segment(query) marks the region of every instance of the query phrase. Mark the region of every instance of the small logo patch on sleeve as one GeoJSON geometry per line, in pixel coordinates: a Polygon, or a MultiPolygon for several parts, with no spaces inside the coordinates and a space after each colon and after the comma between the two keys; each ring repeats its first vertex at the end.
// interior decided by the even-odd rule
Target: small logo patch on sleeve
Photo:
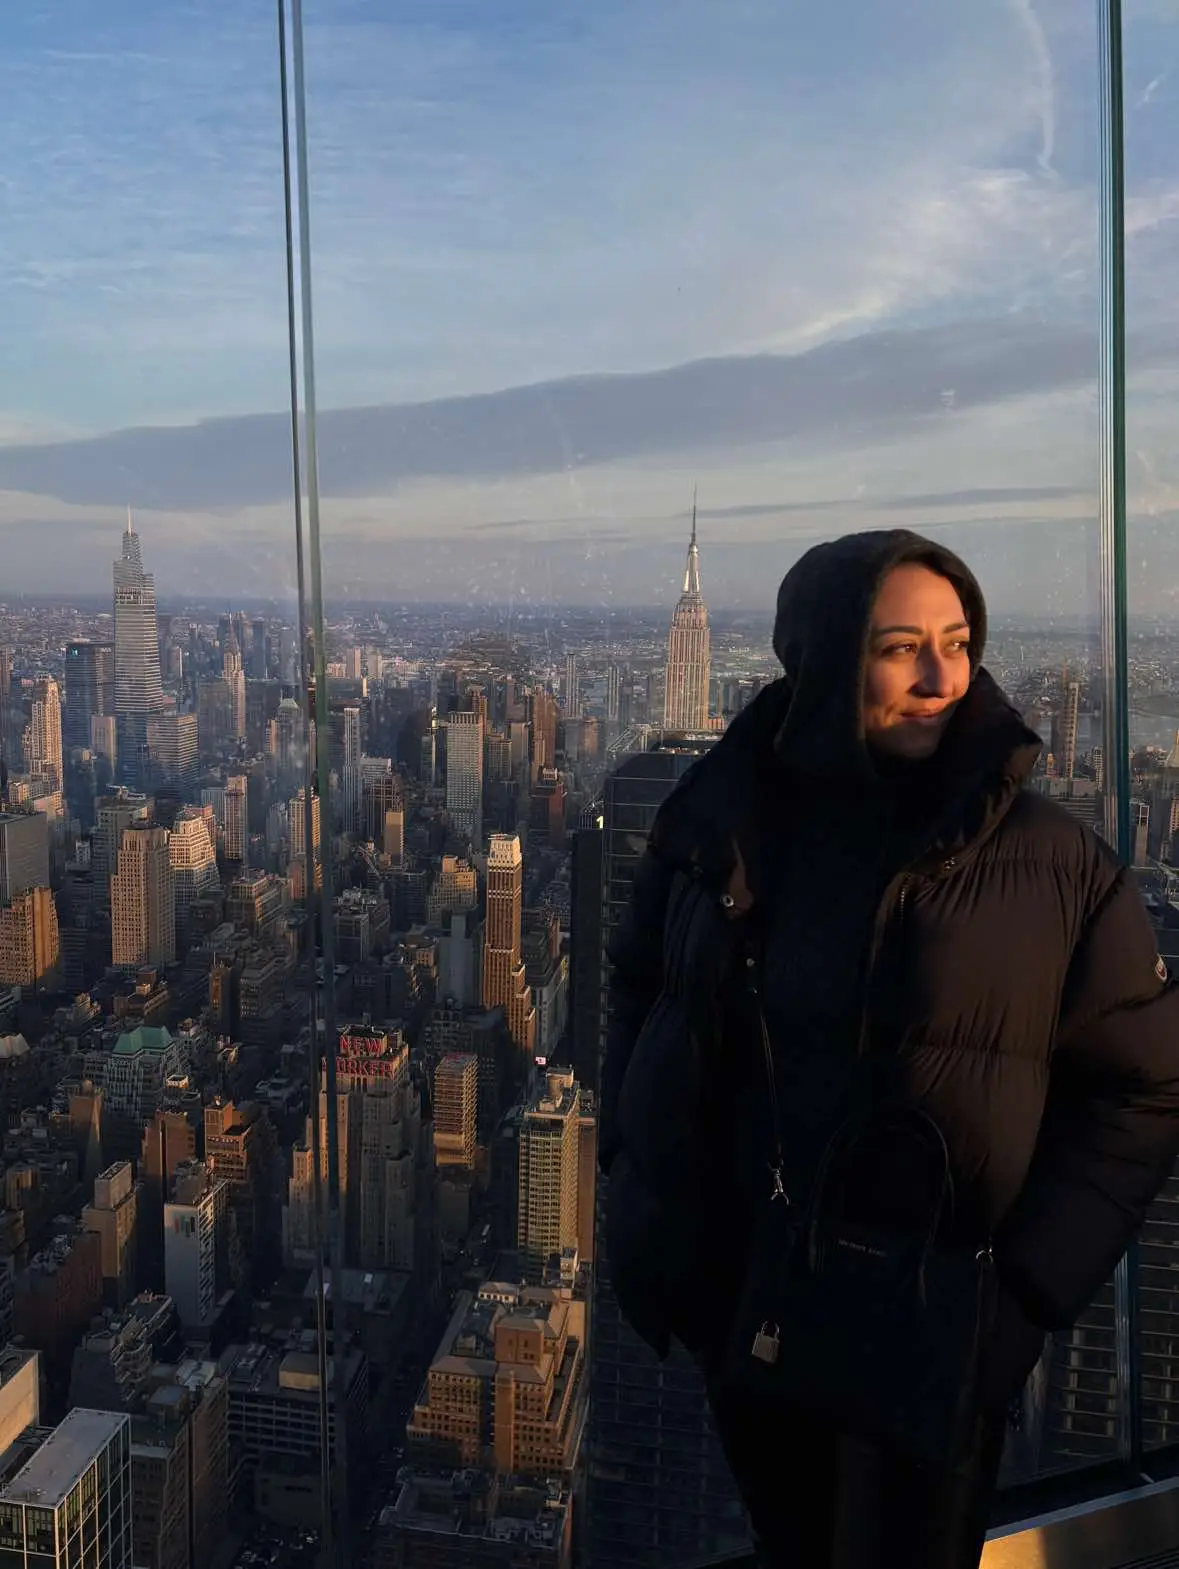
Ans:
{"type": "Polygon", "coordinates": [[[1167,964],[1160,954],[1158,955],[1154,966],[1156,975],[1161,983],[1165,984],[1169,978],[1169,974],[1167,964]]]}

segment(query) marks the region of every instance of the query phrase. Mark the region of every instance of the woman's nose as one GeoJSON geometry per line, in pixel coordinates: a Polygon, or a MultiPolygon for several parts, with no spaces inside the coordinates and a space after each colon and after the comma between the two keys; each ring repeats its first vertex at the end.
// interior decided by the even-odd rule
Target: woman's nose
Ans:
{"type": "Polygon", "coordinates": [[[935,649],[929,649],[923,653],[920,668],[920,687],[923,694],[936,697],[947,697],[951,695],[953,687],[953,677],[949,661],[935,649]]]}

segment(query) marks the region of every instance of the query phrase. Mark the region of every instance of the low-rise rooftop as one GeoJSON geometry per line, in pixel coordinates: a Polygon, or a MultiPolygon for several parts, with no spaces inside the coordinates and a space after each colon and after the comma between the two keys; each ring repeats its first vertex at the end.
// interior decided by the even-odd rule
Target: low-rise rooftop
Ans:
{"type": "Polygon", "coordinates": [[[32,1503],[54,1508],[64,1500],[102,1450],[130,1420],[124,1414],[78,1408],[71,1411],[22,1468],[0,1492],[0,1503],[32,1503]]]}

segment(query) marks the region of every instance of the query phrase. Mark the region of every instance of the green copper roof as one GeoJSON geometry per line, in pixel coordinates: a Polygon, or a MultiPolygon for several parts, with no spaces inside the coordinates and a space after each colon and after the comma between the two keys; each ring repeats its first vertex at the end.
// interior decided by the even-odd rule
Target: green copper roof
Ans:
{"type": "Polygon", "coordinates": [[[166,1027],[140,1026],[130,1032],[121,1034],[114,1048],[115,1053],[124,1054],[134,1054],[144,1051],[163,1052],[171,1043],[173,1038],[166,1027]]]}

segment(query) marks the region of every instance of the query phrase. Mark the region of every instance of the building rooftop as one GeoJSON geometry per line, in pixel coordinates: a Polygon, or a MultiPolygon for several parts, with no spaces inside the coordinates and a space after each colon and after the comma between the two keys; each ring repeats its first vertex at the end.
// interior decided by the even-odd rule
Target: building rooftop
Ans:
{"type": "MultiPolygon", "coordinates": [[[[255,1342],[228,1348],[223,1364],[228,1376],[231,1396],[239,1398],[245,1395],[318,1403],[319,1391],[318,1366],[314,1348],[314,1333],[309,1333],[296,1345],[289,1345],[281,1350],[255,1342]]],[[[351,1392],[364,1360],[363,1353],[354,1347],[347,1354],[346,1387],[351,1392]]],[[[335,1401],[335,1357],[328,1359],[328,1402],[335,1401]]]]}
{"type": "Polygon", "coordinates": [[[0,1492],[0,1503],[35,1503],[52,1507],[62,1502],[96,1458],[99,1452],[130,1420],[123,1414],[77,1408],[68,1413],[64,1420],[24,1466],[0,1492]]]}
{"type": "Polygon", "coordinates": [[[8,1346],[0,1352],[0,1388],[18,1376],[30,1361],[36,1363],[39,1352],[8,1346]]]}
{"type": "Polygon", "coordinates": [[[167,1049],[173,1039],[167,1027],[140,1026],[131,1031],[121,1034],[114,1048],[115,1054],[130,1055],[145,1051],[161,1052],[167,1049]]]}
{"type": "Polygon", "coordinates": [[[380,1523],[383,1532],[409,1531],[444,1536],[477,1537],[522,1545],[555,1547],[564,1533],[571,1497],[558,1478],[512,1486],[510,1481],[500,1485],[491,1518],[469,1509],[471,1501],[491,1488],[491,1477],[478,1471],[437,1472],[410,1466],[400,1484],[394,1503],[381,1510],[380,1523]]]}
{"type": "MultiPolygon", "coordinates": [[[[341,1276],[345,1303],[367,1313],[380,1312],[392,1312],[412,1282],[412,1272],[402,1270],[370,1271],[349,1268],[342,1271],[341,1276]]],[[[316,1292],[316,1278],[313,1270],[309,1275],[303,1295],[306,1300],[314,1301],[316,1292]]],[[[325,1293],[330,1299],[331,1287],[330,1281],[325,1284],[325,1293]]]]}

